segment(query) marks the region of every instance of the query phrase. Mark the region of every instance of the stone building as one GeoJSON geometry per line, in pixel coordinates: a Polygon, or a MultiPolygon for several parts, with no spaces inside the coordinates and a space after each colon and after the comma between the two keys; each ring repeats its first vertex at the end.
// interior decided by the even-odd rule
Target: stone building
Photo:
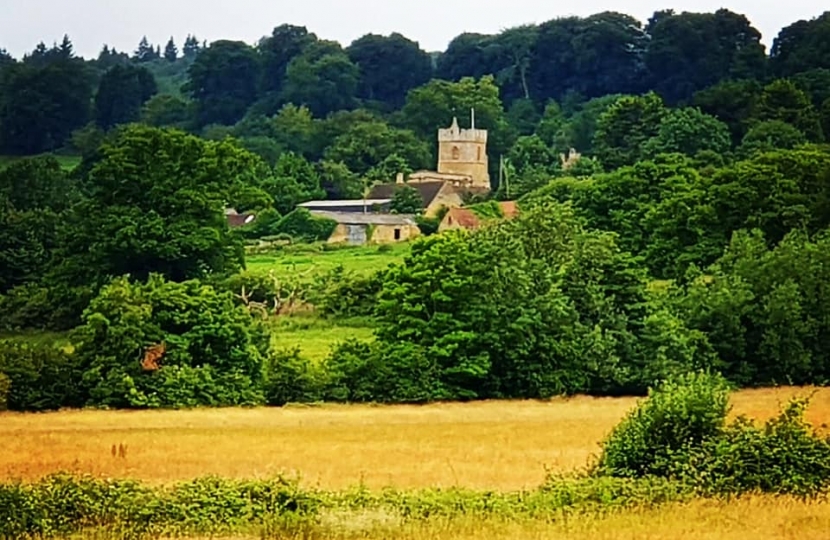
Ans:
{"type": "Polygon", "coordinates": [[[373,187],[369,195],[369,199],[384,200],[391,200],[395,193],[402,185],[406,185],[416,190],[421,198],[425,217],[434,217],[444,208],[451,208],[463,205],[463,192],[451,183],[439,180],[416,182],[404,182],[402,173],[395,184],[380,184],[373,187]]]}
{"type": "Polygon", "coordinates": [[[311,214],[318,217],[333,220],[338,224],[327,242],[354,245],[397,243],[413,239],[421,235],[414,216],[389,214],[342,212],[334,212],[318,210],[310,210],[311,214]]]}

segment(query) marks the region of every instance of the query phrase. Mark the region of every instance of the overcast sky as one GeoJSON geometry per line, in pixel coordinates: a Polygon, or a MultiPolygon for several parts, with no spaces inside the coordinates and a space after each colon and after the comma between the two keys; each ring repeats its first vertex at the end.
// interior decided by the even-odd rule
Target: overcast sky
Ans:
{"type": "Polygon", "coordinates": [[[429,51],[443,50],[452,38],[464,31],[490,33],[521,24],[542,22],[556,17],[572,15],[585,16],[603,11],[620,11],[644,21],[656,10],[670,8],[676,11],[712,11],[724,7],[746,15],[763,34],[767,47],[780,29],[797,20],[814,18],[829,8],[826,0],[627,0],[574,0],[568,1],[542,0],[273,0],[0,0],[0,45],[18,58],[42,40],[50,45],[69,33],[78,53],[86,57],[96,56],[104,42],[129,53],[145,33],[151,42],[163,45],[173,35],[180,46],[188,32],[206,40],[235,39],[253,43],[282,23],[305,25],[321,38],[338,40],[345,45],[368,32],[386,34],[397,31],[418,42],[429,51]]]}

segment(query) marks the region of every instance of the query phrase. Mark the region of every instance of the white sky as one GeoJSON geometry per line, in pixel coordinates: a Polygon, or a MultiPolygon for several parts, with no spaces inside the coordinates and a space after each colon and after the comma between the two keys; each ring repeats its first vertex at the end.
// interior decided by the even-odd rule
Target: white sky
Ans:
{"type": "Polygon", "coordinates": [[[645,22],[655,10],[671,8],[677,11],[709,12],[724,7],[746,15],[763,34],[767,47],[780,29],[800,19],[811,19],[830,9],[826,0],[674,0],[670,1],[634,0],[574,0],[567,2],[551,0],[182,0],[0,0],[0,46],[19,58],[42,40],[50,45],[69,33],[78,53],[86,57],[96,56],[104,42],[123,51],[132,52],[143,35],[162,47],[172,34],[180,46],[188,32],[206,40],[235,39],[253,43],[279,25],[285,23],[305,26],[322,38],[338,40],[345,45],[368,32],[387,34],[397,31],[418,42],[428,51],[444,50],[452,38],[465,31],[487,33],[526,23],[537,23],[561,16],[574,15],[585,16],[604,11],[617,11],[631,15],[645,22]]]}

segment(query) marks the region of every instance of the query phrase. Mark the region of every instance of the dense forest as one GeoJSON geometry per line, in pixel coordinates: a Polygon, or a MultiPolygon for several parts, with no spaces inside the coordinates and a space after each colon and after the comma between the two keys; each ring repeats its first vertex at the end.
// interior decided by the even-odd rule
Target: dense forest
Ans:
{"type": "Polygon", "coordinates": [[[254,46],[226,40],[207,44],[189,35],[180,52],[172,38],[163,49],[143,40],[132,55],[105,47],[94,61],[76,57],[69,37],[49,49],[42,43],[20,61],[0,52],[0,154],[14,157],[0,173],[0,330],[71,330],[73,350],[0,340],[0,405],[24,410],[65,406],[166,407],[316,401],[411,401],[548,396],[565,393],[639,394],[659,379],[692,370],[718,371],[736,385],[823,384],[830,379],[830,147],[830,13],[785,27],[766,52],[759,33],[745,17],[722,9],[714,13],[657,12],[646,24],[619,13],[557,19],[492,35],[461,34],[441,54],[430,54],[402,35],[366,35],[345,48],[299,27],[282,25],[254,46]],[[488,129],[494,180],[503,156],[509,184],[495,185],[491,198],[520,200],[521,217],[482,230],[434,235],[415,243],[405,262],[367,277],[334,274],[307,286],[309,299],[323,316],[367,316],[377,324],[373,342],[345,342],[321,365],[271,344],[266,325],[236,296],[241,285],[262,298],[281,294],[278,286],[245,271],[245,238],[281,234],[300,242],[324,238],[326,226],[295,207],[311,199],[359,197],[368,186],[435,163],[435,132],[457,116],[463,125],[474,107],[477,126],[488,129]],[[263,218],[240,231],[228,229],[223,209],[257,210],[263,218]],[[80,165],[65,171],[54,154],[81,155],[80,165]],[[560,156],[573,148],[583,157],[566,168],[560,156]],[[146,352],[155,346],[161,361],[146,352]]]}

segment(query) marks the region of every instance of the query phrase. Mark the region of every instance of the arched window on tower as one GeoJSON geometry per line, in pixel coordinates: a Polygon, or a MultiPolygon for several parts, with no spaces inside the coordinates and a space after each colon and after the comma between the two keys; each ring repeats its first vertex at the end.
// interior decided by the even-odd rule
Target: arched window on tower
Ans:
{"type": "Polygon", "coordinates": [[[452,149],[452,159],[455,160],[459,160],[460,158],[460,151],[459,147],[455,146],[452,149]]]}
{"type": "Polygon", "coordinates": [[[482,148],[479,146],[477,150],[477,161],[479,161],[479,163],[482,159],[482,148]]]}

